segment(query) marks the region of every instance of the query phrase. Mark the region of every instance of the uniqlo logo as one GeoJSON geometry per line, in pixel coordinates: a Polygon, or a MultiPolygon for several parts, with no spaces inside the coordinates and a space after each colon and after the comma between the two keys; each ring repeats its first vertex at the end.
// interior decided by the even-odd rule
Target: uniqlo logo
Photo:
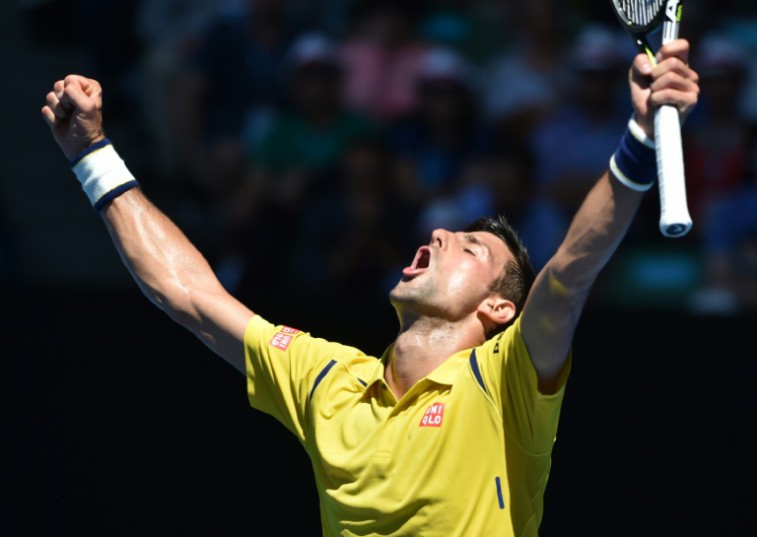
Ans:
{"type": "Polygon", "coordinates": [[[290,344],[292,340],[292,335],[286,334],[282,332],[277,332],[270,341],[270,346],[283,351],[287,349],[290,344]]]}
{"type": "Polygon", "coordinates": [[[418,427],[440,427],[442,424],[445,405],[442,403],[435,403],[427,409],[418,427]]]}
{"type": "Polygon", "coordinates": [[[280,350],[286,350],[290,344],[292,340],[294,335],[299,333],[300,330],[286,326],[282,326],[279,332],[277,332],[269,342],[270,346],[271,346],[280,350]]]}

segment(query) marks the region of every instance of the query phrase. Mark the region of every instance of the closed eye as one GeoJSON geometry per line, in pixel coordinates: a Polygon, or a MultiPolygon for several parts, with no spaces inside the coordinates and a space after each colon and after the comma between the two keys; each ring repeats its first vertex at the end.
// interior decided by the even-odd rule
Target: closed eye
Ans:
{"type": "Polygon", "coordinates": [[[481,242],[477,237],[471,234],[467,233],[462,236],[466,244],[463,250],[472,255],[477,257],[481,256],[491,258],[491,253],[487,245],[481,242]],[[471,245],[475,250],[468,248],[467,245],[471,245]]]}

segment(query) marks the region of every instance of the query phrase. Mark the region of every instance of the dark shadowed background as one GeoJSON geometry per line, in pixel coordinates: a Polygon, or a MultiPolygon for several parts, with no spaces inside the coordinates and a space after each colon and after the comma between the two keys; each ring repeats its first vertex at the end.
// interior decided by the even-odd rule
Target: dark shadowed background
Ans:
{"type": "MultiPolygon", "coordinates": [[[[318,501],[307,457],[287,430],[247,406],[244,378],[150,304],[134,286],[38,114],[51,83],[72,71],[99,78],[105,86],[106,130],[149,194],[198,244],[230,291],[267,318],[380,354],[398,329],[384,291],[434,225],[453,227],[474,212],[505,210],[520,229],[537,263],[564,229],[564,217],[585,174],[605,163],[629,111],[623,99],[623,71],[631,52],[604,2],[540,2],[528,25],[512,26],[528,4],[493,0],[470,2],[249,2],[259,18],[247,27],[243,2],[18,0],[1,9],[0,25],[3,119],[0,129],[0,349],[3,367],[0,412],[4,535],[320,535],[318,501]],[[308,151],[309,133],[324,117],[344,121],[336,131],[316,136],[318,151],[308,151]],[[386,82],[401,61],[416,79],[411,87],[386,82]],[[559,40],[548,47],[532,37],[551,28],[559,40]],[[245,74],[229,59],[242,43],[245,74]],[[613,99],[575,89],[608,87],[613,99]],[[378,81],[365,65],[389,69],[378,81]],[[240,91],[218,94],[219,79],[240,91]],[[338,102],[323,97],[341,83],[338,102]],[[305,44],[299,39],[316,31],[321,36],[305,44]],[[598,153],[598,164],[575,156],[598,153]],[[372,86],[390,84],[377,97],[372,86]]],[[[687,123],[687,167],[696,229],[684,239],[667,241],[656,231],[657,194],[651,193],[626,241],[601,278],[579,326],[542,524],[541,536],[744,535],[754,534],[754,331],[757,324],[757,238],[755,184],[757,13],[748,1],[690,2],[683,33],[709,54],[691,62],[703,77],[703,103],[687,123]]]]}

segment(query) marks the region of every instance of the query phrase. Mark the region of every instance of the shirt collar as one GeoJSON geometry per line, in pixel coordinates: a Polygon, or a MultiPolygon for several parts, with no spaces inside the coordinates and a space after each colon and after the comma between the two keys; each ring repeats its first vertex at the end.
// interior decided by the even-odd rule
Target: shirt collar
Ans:
{"type": "Polygon", "coordinates": [[[425,377],[431,381],[440,384],[452,386],[458,377],[461,369],[467,362],[470,354],[470,349],[458,352],[449,357],[430,373],[425,377]]]}
{"type": "Polygon", "coordinates": [[[384,381],[385,364],[392,346],[390,345],[384,352],[380,358],[376,359],[373,368],[365,376],[360,379],[365,385],[366,389],[377,382],[384,381]]]}
{"type": "MultiPolygon", "coordinates": [[[[438,366],[425,377],[428,380],[438,384],[452,386],[459,375],[460,370],[467,362],[471,352],[471,348],[453,354],[438,366]]],[[[390,345],[376,362],[375,366],[371,372],[363,379],[367,388],[379,381],[383,381],[385,373],[385,365],[389,359],[389,355],[394,345],[390,345]]]]}

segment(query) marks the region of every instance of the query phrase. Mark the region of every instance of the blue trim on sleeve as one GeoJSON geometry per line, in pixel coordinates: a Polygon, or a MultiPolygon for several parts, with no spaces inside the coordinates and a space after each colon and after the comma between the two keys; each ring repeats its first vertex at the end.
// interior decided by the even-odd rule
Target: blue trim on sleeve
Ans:
{"type": "Polygon", "coordinates": [[[88,155],[95,151],[113,143],[107,137],[99,142],[91,145],[83,150],[72,159],[69,164],[71,168],[75,167],[80,161],[88,155]]]}
{"type": "Polygon", "coordinates": [[[132,180],[117,187],[107,193],[100,198],[93,206],[94,210],[98,212],[108,203],[125,192],[131,189],[139,186],[139,184],[136,180],[132,180]]]}
{"type": "Polygon", "coordinates": [[[505,506],[502,489],[501,480],[499,476],[498,475],[495,479],[497,494],[499,505],[500,510],[504,510],[505,506]]]}
{"type": "Polygon", "coordinates": [[[337,362],[335,360],[331,360],[321,371],[317,376],[314,382],[314,384],[309,396],[309,400],[312,400],[312,398],[316,389],[320,383],[337,362]]]}
{"type": "Polygon", "coordinates": [[[365,387],[367,387],[367,382],[362,379],[358,378],[356,379],[365,387]]]}
{"type": "Polygon", "coordinates": [[[484,383],[479,367],[474,349],[471,353],[470,358],[471,367],[474,375],[477,381],[480,385],[484,392],[488,395],[488,392],[484,383]]]}

